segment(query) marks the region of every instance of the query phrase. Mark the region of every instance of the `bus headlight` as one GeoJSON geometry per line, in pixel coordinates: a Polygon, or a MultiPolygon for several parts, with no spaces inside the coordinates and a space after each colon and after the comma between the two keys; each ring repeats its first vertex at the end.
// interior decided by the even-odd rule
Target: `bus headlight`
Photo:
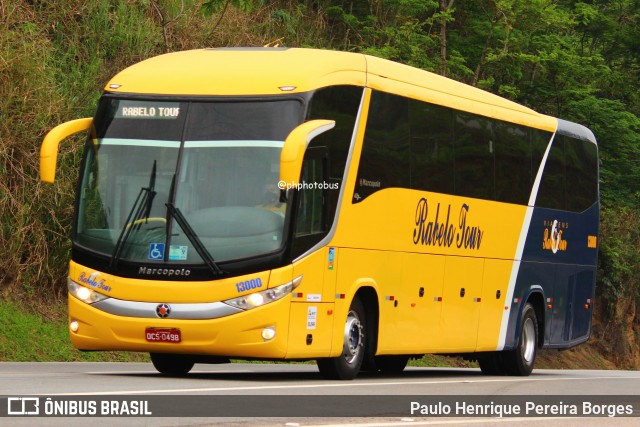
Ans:
{"type": "Polygon", "coordinates": [[[92,304],[99,301],[109,298],[109,297],[105,295],[83,286],[75,282],[68,278],[68,287],[69,293],[78,299],[88,304],[92,304]]]}
{"type": "Polygon", "coordinates": [[[273,302],[282,298],[291,293],[301,283],[302,277],[301,275],[292,281],[277,287],[231,299],[224,301],[223,302],[229,305],[243,310],[247,310],[261,306],[273,302]]]}

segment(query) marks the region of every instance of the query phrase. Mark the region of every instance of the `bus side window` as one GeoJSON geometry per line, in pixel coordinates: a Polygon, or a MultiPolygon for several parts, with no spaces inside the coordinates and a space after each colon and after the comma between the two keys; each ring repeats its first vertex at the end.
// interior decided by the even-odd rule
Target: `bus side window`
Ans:
{"type": "Polygon", "coordinates": [[[379,91],[374,91],[372,95],[369,114],[367,121],[360,161],[358,167],[357,177],[353,199],[353,203],[359,203],[375,192],[388,188],[410,188],[411,148],[411,139],[409,119],[409,107],[408,98],[379,91]]]}
{"type": "Polygon", "coordinates": [[[532,182],[531,162],[532,156],[529,136],[526,128],[511,123],[501,122],[496,122],[495,133],[495,188],[496,192],[495,201],[526,205],[530,197],[532,182]]]}
{"type": "Polygon", "coordinates": [[[301,188],[297,189],[297,202],[295,220],[295,230],[293,248],[294,257],[300,255],[317,243],[325,236],[329,228],[329,222],[326,199],[329,190],[327,177],[329,168],[327,147],[309,147],[306,152],[300,179],[301,188]]]}
{"type": "Polygon", "coordinates": [[[453,144],[454,132],[453,111],[448,108],[410,99],[409,104],[409,111],[411,142],[411,188],[419,190],[439,193],[450,194],[454,193],[454,155],[453,144]]]}
{"type": "Polygon", "coordinates": [[[541,180],[536,202],[536,206],[552,209],[561,210],[565,210],[567,206],[566,203],[566,195],[565,188],[566,184],[565,175],[565,162],[564,158],[565,138],[561,135],[556,135],[552,143],[546,162],[541,180]]]}
{"type": "Polygon", "coordinates": [[[574,212],[582,212],[592,206],[598,200],[598,188],[597,173],[598,169],[597,156],[597,146],[593,142],[566,137],[565,142],[565,168],[567,187],[567,210],[574,212]],[[568,197],[570,192],[572,197],[568,197]]]}
{"type": "Polygon", "coordinates": [[[455,155],[454,168],[454,189],[456,195],[491,200],[495,200],[495,190],[494,186],[495,176],[495,142],[494,127],[495,121],[485,117],[463,112],[455,112],[454,150],[455,155]]]}
{"type": "Polygon", "coordinates": [[[561,134],[557,134],[551,146],[540,185],[536,205],[542,207],[553,209],[566,210],[573,212],[582,212],[592,206],[598,200],[598,172],[597,145],[589,141],[574,138],[561,134]]]}

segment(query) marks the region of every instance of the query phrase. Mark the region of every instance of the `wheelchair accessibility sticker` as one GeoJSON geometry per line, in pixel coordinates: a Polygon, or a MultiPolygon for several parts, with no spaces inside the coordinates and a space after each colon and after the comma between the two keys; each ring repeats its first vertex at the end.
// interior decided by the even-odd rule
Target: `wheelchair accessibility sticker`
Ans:
{"type": "Polygon", "coordinates": [[[149,246],[148,259],[151,260],[158,260],[160,261],[164,259],[165,248],[165,244],[163,243],[151,243],[149,246]]]}

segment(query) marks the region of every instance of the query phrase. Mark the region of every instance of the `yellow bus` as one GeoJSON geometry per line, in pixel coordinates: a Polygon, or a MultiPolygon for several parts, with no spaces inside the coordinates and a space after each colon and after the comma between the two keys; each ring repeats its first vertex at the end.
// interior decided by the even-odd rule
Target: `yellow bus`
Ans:
{"type": "Polygon", "coordinates": [[[87,132],[77,191],[68,281],[69,329],[72,342],[80,350],[115,350],[149,352],[155,368],[163,374],[184,375],[197,363],[219,363],[231,359],[316,360],[321,374],[327,378],[352,379],[361,371],[402,372],[410,358],[430,353],[457,355],[478,361],[483,374],[529,375],[539,348],[566,348],[587,341],[591,330],[597,250],[599,204],[597,143],[591,131],[580,125],[550,117],[486,92],[422,70],[362,54],[293,48],[223,48],[175,52],[145,60],[120,72],[107,83],[94,117],[71,121],[50,130],[41,147],[41,180],[54,182],[58,143],[73,133],[87,132]]]}

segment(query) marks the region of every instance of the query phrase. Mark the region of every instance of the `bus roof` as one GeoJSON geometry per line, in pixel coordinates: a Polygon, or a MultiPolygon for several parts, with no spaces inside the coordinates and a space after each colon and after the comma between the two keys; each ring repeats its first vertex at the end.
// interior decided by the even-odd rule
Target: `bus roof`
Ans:
{"type": "Polygon", "coordinates": [[[106,92],[135,94],[193,96],[238,96],[298,93],[333,85],[349,85],[364,86],[482,115],[551,131],[556,131],[557,119],[537,113],[533,110],[493,94],[439,75],[387,60],[356,53],[300,48],[216,48],[184,51],[166,54],[154,57],[128,67],[112,78],[105,87],[106,92]]]}
{"type": "Polygon", "coordinates": [[[218,48],[185,51],[170,53],[154,57],[133,65],[116,75],[105,88],[107,91],[135,93],[214,96],[223,95],[259,95],[304,92],[321,87],[337,84],[365,85],[366,63],[364,55],[324,50],[276,48],[218,48]],[[116,91],[111,88],[112,83],[121,85],[116,91]],[[280,88],[295,88],[285,92],[280,88]]]}

